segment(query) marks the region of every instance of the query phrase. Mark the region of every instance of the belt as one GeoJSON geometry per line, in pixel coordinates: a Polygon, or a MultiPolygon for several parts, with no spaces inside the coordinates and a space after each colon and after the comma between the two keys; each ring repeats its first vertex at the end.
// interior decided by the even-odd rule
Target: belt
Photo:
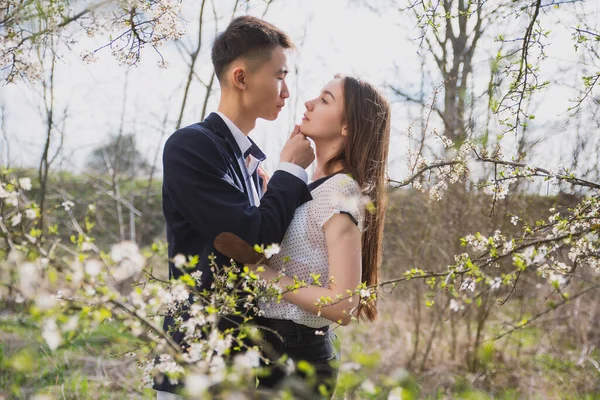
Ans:
{"type": "Polygon", "coordinates": [[[259,326],[262,326],[274,330],[280,334],[287,335],[287,334],[306,333],[310,333],[314,335],[316,331],[319,331],[326,334],[329,330],[329,325],[319,328],[314,328],[288,320],[277,319],[261,317],[256,317],[252,320],[259,326]]]}

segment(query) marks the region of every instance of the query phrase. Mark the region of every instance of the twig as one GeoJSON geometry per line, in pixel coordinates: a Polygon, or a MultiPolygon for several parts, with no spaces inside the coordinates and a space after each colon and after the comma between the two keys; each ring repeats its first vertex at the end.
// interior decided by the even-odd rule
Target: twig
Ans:
{"type": "Polygon", "coordinates": [[[590,287],[575,295],[563,300],[552,307],[549,308],[529,319],[524,323],[485,341],[495,341],[503,337],[512,333],[517,330],[522,328],[528,325],[532,322],[538,319],[544,315],[556,309],[556,308],[565,304],[569,301],[577,298],[595,289],[600,288],[600,284],[597,284],[590,287]]]}

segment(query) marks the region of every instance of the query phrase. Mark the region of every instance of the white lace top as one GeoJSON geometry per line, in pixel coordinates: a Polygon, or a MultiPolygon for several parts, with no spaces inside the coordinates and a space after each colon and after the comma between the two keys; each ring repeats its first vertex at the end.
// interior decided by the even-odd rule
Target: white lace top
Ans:
{"type": "MultiPolygon", "coordinates": [[[[323,226],[335,213],[344,213],[349,215],[357,225],[360,231],[363,232],[364,204],[358,183],[349,176],[344,174],[337,174],[322,178],[310,184],[313,199],[298,208],[280,246],[280,252],[270,259],[270,266],[288,276],[294,276],[310,284],[314,283],[310,274],[320,274],[319,282],[325,286],[329,281],[328,256],[323,226]]],[[[259,301],[259,305],[264,316],[269,318],[290,320],[314,328],[320,328],[332,323],[332,321],[308,312],[282,298],[279,303],[275,300],[268,300],[259,301]]]]}

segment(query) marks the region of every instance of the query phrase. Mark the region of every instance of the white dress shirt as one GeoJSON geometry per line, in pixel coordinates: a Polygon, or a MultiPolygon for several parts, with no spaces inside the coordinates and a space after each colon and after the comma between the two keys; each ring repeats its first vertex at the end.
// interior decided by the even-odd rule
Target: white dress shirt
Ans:
{"type": "MultiPolygon", "coordinates": [[[[231,132],[243,155],[250,148],[252,144],[248,138],[229,118],[219,111],[215,111],[223,120],[231,132]]],[[[282,162],[278,165],[277,170],[281,170],[289,173],[300,179],[306,184],[308,181],[308,174],[303,168],[295,164],[287,162],[282,162]]],[[[246,163],[247,171],[250,177],[260,165],[260,160],[256,159],[253,155],[250,155],[246,163]]],[[[260,200],[258,195],[258,191],[253,180],[251,180],[251,190],[255,200],[255,204],[260,204],[260,200]]]]}

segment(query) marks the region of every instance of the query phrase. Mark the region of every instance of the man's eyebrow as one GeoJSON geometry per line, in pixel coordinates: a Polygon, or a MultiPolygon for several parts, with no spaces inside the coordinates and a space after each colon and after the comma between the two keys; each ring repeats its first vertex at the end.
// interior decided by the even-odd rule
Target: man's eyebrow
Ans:
{"type": "Polygon", "coordinates": [[[335,98],[333,94],[329,91],[327,90],[323,90],[323,93],[330,95],[333,99],[334,101],[335,99],[335,98]]]}

